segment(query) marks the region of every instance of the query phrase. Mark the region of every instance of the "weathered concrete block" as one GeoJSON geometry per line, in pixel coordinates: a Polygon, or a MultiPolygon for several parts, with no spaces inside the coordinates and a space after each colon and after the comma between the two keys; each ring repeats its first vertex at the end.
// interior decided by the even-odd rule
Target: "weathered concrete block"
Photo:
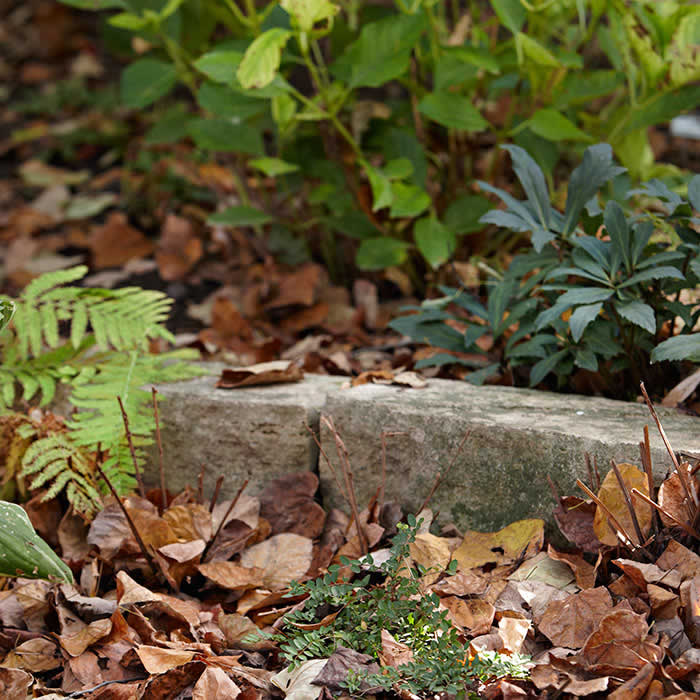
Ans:
{"type": "MultiPolygon", "coordinates": [[[[451,520],[463,528],[492,530],[524,517],[552,518],[553,500],[546,479],[548,474],[565,494],[581,495],[574,482],[577,477],[588,483],[584,452],[596,458],[602,475],[608,472],[611,459],[639,464],[639,442],[643,437],[643,426],[649,423],[655,474],[663,476],[670,461],[645,405],[595,398],[500,387],[476,387],[464,382],[431,379],[426,388],[418,390],[371,384],[329,394],[323,413],[331,416],[349,452],[360,508],[368,502],[381,480],[381,431],[402,431],[406,435],[387,438],[387,476],[384,498],[398,501],[414,513],[428,494],[439,470],[445,471],[466,430],[472,431],[452,469],[432,499],[430,507],[441,512],[441,520],[451,520]]],[[[700,451],[700,419],[661,409],[660,416],[674,450],[700,451]]],[[[323,458],[319,464],[324,505],[341,505],[344,501],[323,458]]],[[[322,444],[337,469],[338,462],[329,429],[321,425],[322,444]]]]}
{"type": "MultiPolygon", "coordinates": [[[[196,488],[200,467],[205,464],[206,493],[211,494],[218,475],[225,475],[221,497],[230,497],[236,493],[245,478],[251,480],[246,493],[258,494],[269,480],[293,471],[316,470],[318,449],[306,428],[307,423],[317,431],[320,411],[328,392],[339,387],[342,378],[314,375],[307,375],[302,382],[231,390],[217,389],[215,383],[223,365],[211,364],[212,375],[183,382],[159,385],[157,389],[165,399],[160,405],[166,481],[169,489],[176,492],[188,484],[196,488]]],[[[157,450],[151,449],[145,476],[149,484],[159,483],[157,450]]]]}

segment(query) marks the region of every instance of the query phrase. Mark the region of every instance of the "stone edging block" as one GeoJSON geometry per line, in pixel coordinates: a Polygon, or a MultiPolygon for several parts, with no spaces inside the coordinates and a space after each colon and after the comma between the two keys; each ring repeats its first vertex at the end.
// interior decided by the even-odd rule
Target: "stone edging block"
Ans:
{"type": "MultiPolygon", "coordinates": [[[[345,378],[307,374],[302,382],[232,390],[216,390],[216,375],[157,387],[166,399],[161,405],[167,484],[175,492],[187,485],[196,486],[201,464],[206,466],[205,488],[210,494],[217,476],[225,475],[222,497],[234,495],[245,478],[250,479],[250,493],[255,494],[271,479],[291,471],[318,470],[324,505],[348,508],[324,459],[318,460],[318,451],[306,428],[307,423],[318,432],[320,412],[331,417],[349,452],[360,508],[373,496],[381,481],[381,433],[386,430],[405,434],[387,438],[387,474],[384,499],[398,501],[409,511],[418,508],[430,490],[438,471],[446,468],[466,431],[472,431],[450,472],[431,501],[431,507],[462,528],[495,529],[522,517],[551,517],[553,502],[546,478],[549,474],[564,494],[576,494],[575,478],[588,480],[583,453],[587,452],[597,459],[602,475],[608,471],[610,459],[639,463],[639,447],[644,425],[649,423],[655,472],[661,479],[670,461],[645,406],[603,399],[502,387],[476,387],[464,382],[432,379],[424,390],[373,384],[341,390],[345,378]]],[[[658,411],[674,449],[700,453],[700,419],[667,410],[658,411]]],[[[338,464],[333,435],[322,425],[320,431],[322,446],[336,468],[338,464]]],[[[157,483],[157,459],[153,449],[146,474],[150,483],[157,483]]]]}

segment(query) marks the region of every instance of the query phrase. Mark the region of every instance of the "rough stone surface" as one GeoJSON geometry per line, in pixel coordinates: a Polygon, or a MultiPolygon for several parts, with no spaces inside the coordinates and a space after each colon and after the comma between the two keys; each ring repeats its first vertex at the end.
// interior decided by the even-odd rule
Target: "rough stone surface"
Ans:
{"type": "MultiPolygon", "coordinates": [[[[551,517],[553,499],[546,478],[548,474],[564,494],[580,494],[574,482],[577,477],[588,483],[584,452],[597,460],[602,476],[608,471],[611,459],[639,464],[639,447],[644,425],[649,423],[653,462],[657,476],[662,477],[671,462],[645,405],[610,400],[501,387],[475,387],[465,382],[430,380],[427,387],[419,390],[372,384],[330,393],[322,413],[331,416],[349,452],[359,505],[367,504],[381,482],[381,431],[400,431],[406,434],[387,438],[385,499],[397,500],[414,513],[429,493],[438,471],[446,469],[467,429],[471,432],[453,466],[431,501],[431,508],[440,511],[442,521],[451,520],[461,527],[491,531],[523,517],[551,517]]],[[[700,419],[665,410],[658,411],[673,449],[700,453],[700,419]]],[[[345,504],[327,465],[321,459],[320,472],[324,505],[345,504]]],[[[338,465],[331,432],[321,424],[322,443],[334,466],[338,465]]]]}
{"type": "MultiPolygon", "coordinates": [[[[201,466],[205,466],[205,491],[209,496],[219,475],[225,476],[221,497],[234,496],[245,478],[251,480],[246,492],[252,495],[259,493],[269,480],[293,471],[316,470],[318,450],[306,428],[307,423],[317,431],[320,411],[329,390],[339,386],[343,379],[317,375],[307,375],[302,382],[227,390],[214,388],[222,366],[211,364],[212,375],[184,382],[160,385],[157,389],[165,399],[160,405],[166,484],[171,491],[177,492],[187,485],[196,487],[201,466]]],[[[147,483],[159,483],[157,450],[152,449],[145,473],[147,483]]]]}

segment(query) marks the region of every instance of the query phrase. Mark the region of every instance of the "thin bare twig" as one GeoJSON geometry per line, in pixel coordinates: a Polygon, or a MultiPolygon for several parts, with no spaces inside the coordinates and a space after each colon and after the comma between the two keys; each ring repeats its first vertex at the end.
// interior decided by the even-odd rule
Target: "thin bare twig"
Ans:
{"type": "Polygon", "coordinates": [[[382,469],[381,480],[373,497],[368,505],[368,510],[371,512],[376,503],[383,503],[384,497],[387,474],[386,451],[387,445],[386,438],[389,437],[402,436],[408,434],[404,431],[382,431],[381,435],[382,449],[382,469]]]}
{"type": "Polygon", "coordinates": [[[159,471],[161,494],[161,505],[164,511],[167,507],[167,493],[165,481],[164,459],[164,455],[160,429],[159,412],[157,404],[157,395],[158,393],[155,387],[152,387],[152,394],[153,406],[156,428],[156,436],[159,458],[159,471]]]}
{"type": "Polygon", "coordinates": [[[220,522],[214,535],[203,551],[201,561],[206,563],[206,558],[209,552],[212,548],[220,534],[227,520],[248,484],[249,482],[247,478],[241,486],[228,508],[225,514],[220,522]]]}
{"type": "Polygon", "coordinates": [[[426,498],[421,506],[418,510],[418,513],[425,509],[432,498],[437,489],[450,472],[457,458],[462,451],[463,447],[471,432],[471,430],[466,430],[447,468],[444,473],[440,472],[437,473],[436,478],[432,487],[426,498]]]}
{"type": "Polygon", "coordinates": [[[674,523],[688,534],[697,539],[700,540],[700,533],[687,524],[679,520],[669,512],[664,509],[650,498],[635,488],[633,488],[631,493],[635,496],[643,500],[674,523]]]}
{"type": "Polygon", "coordinates": [[[561,503],[561,498],[558,490],[556,485],[548,473],[546,477],[551,491],[552,491],[553,497],[556,503],[559,504],[561,503]]]}
{"type": "Polygon", "coordinates": [[[136,479],[138,484],[140,496],[145,498],[145,489],[140,468],[138,462],[136,455],[131,432],[129,426],[128,417],[123,404],[121,397],[117,397],[121,412],[131,456],[134,467],[136,479]]]}

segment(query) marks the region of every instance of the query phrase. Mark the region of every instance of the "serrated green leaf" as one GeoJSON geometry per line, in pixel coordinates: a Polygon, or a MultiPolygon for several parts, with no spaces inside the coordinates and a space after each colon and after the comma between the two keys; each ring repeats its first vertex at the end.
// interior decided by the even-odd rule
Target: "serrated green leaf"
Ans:
{"type": "Polygon", "coordinates": [[[659,266],[642,270],[631,277],[617,287],[621,289],[646,281],[654,279],[684,279],[682,273],[674,267],[661,265],[663,266],[659,266]]]}
{"type": "Polygon", "coordinates": [[[583,208],[605,183],[617,175],[625,172],[625,168],[613,165],[612,148],[607,144],[597,144],[587,148],[584,154],[583,161],[572,173],[568,187],[565,217],[562,228],[562,235],[567,236],[576,228],[583,208]]]}
{"type": "MultiPolygon", "coordinates": [[[[622,207],[615,200],[610,200],[606,205],[604,213],[604,218],[605,228],[610,238],[614,250],[617,251],[618,259],[624,261],[625,269],[629,272],[631,269],[632,258],[631,245],[631,238],[628,224],[622,207]]],[[[612,270],[613,275],[617,270],[612,270]]]]}
{"type": "Polygon", "coordinates": [[[614,306],[618,314],[627,320],[640,327],[652,334],[656,333],[656,322],[654,309],[649,305],[637,300],[623,302],[616,302],[614,306]]]}
{"type": "Polygon", "coordinates": [[[651,354],[651,362],[692,360],[700,363],[700,332],[693,333],[680,335],[667,339],[655,347],[651,354]]]}
{"type": "Polygon", "coordinates": [[[538,362],[531,368],[530,375],[530,386],[535,386],[541,382],[546,376],[548,374],[556,369],[557,365],[564,360],[569,353],[569,349],[564,349],[546,357],[538,362]]]}
{"type": "Polygon", "coordinates": [[[580,306],[574,310],[569,319],[569,326],[571,331],[572,337],[575,342],[579,342],[586,328],[592,321],[596,319],[602,308],[602,302],[593,304],[580,306]]]}

